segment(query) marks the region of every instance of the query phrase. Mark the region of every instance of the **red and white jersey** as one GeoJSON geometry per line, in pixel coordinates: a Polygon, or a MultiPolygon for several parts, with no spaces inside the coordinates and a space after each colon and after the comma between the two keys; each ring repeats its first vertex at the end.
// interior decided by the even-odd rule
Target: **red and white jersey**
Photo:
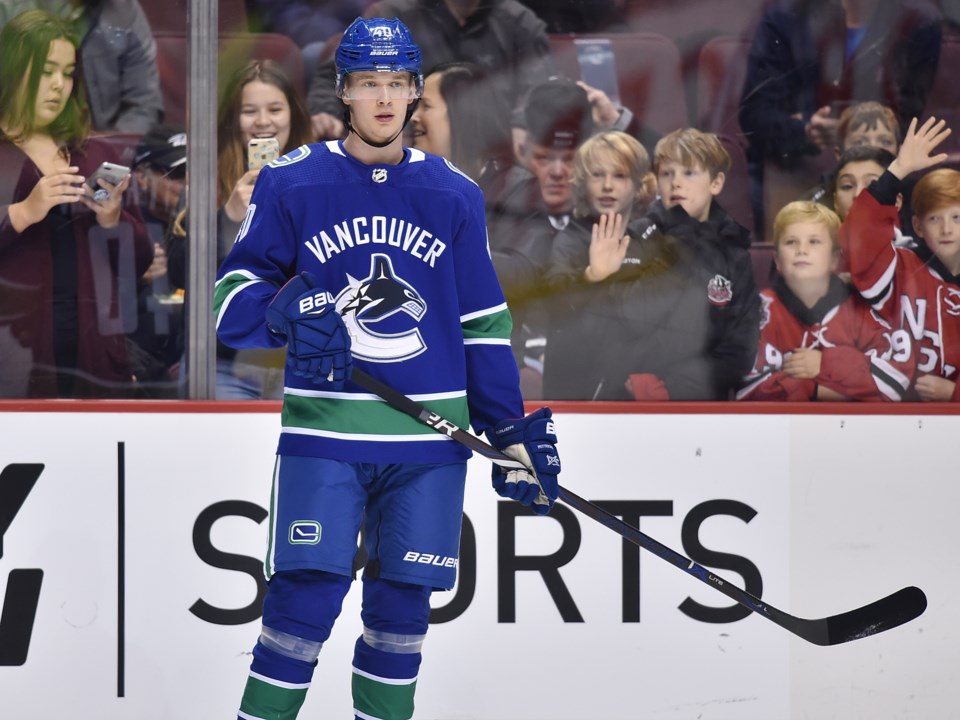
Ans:
{"type": "MultiPolygon", "coordinates": [[[[893,243],[898,214],[896,206],[883,204],[868,190],[857,197],[840,231],[841,246],[849,261],[852,281],[859,292],[878,314],[895,328],[905,330],[911,339],[914,355],[913,379],[931,374],[957,382],[960,363],[960,288],[947,282],[911,250],[897,247],[893,243]]],[[[894,177],[887,172],[879,182],[890,182],[894,177]]],[[[960,382],[952,399],[960,401],[960,382]]]]}
{"type": "Polygon", "coordinates": [[[850,293],[838,278],[834,278],[828,293],[813,309],[805,307],[779,278],[772,287],[761,291],[761,321],[757,360],[743,387],[737,394],[737,400],[762,400],[799,401],[815,399],[817,386],[823,386],[851,399],[865,401],[900,401],[910,386],[912,357],[909,340],[903,331],[896,331],[874,314],[860,298],[850,293]],[[784,358],[801,347],[821,351],[820,373],[813,379],[791,378],[782,370],[784,358]]]}

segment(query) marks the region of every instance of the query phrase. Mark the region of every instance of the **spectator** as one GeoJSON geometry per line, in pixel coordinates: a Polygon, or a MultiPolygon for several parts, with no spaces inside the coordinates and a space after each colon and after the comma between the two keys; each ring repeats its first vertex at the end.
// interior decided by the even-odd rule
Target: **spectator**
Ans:
{"type": "Polygon", "coordinates": [[[764,206],[779,208],[817,180],[829,158],[815,158],[835,144],[840,111],[852,103],[875,100],[893,109],[901,123],[922,111],[937,68],[941,39],[940,16],[916,0],[777,0],[766,9],[753,36],[739,116],[741,127],[749,139],[748,158],[758,227],[764,227],[764,206]]]}
{"type": "Polygon", "coordinates": [[[574,217],[552,242],[550,263],[555,285],[563,290],[557,297],[550,296],[544,303],[548,310],[548,332],[544,366],[547,393],[550,397],[584,399],[610,396],[611,388],[603,388],[602,383],[614,380],[606,372],[618,350],[598,359],[597,348],[621,343],[623,328],[615,322],[615,314],[604,307],[604,281],[621,270],[627,254],[629,238],[623,234],[631,220],[644,212],[656,194],[656,183],[647,152],[637,140],[623,132],[608,131],[591,137],[581,145],[575,156],[573,174],[574,217]]]}
{"type": "MultiPolygon", "coordinates": [[[[894,155],[885,149],[869,146],[858,145],[843,152],[837,164],[832,185],[827,191],[826,195],[832,202],[833,208],[841,219],[845,219],[856,197],[875,180],[879,178],[894,159],[894,155]]],[[[898,196],[897,203],[898,209],[903,198],[898,196]]],[[[908,243],[899,241],[898,246],[908,243]]]]}
{"type": "MultiPolygon", "coordinates": [[[[217,265],[221,263],[232,247],[248,210],[250,200],[260,168],[248,169],[248,146],[251,138],[277,138],[281,153],[286,154],[311,141],[310,121],[301,98],[281,67],[272,60],[253,60],[235,72],[228,82],[218,112],[217,245],[217,265]]],[[[246,350],[238,352],[218,342],[216,399],[278,399],[282,397],[283,350],[246,350]]],[[[170,236],[168,248],[171,279],[181,286],[185,276],[186,233],[175,232],[170,236]]],[[[178,223],[181,230],[186,228],[185,213],[178,223]]]]}
{"type": "Polygon", "coordinates": [[[893,244],[898,217],[896,199],[901,190],[901,181],[913,172],[924,170],[944,161],[947,154],[932,154],[950,133],[943,122],[931,118],[918,127],[917,120],[911,121],[896,158],[878,179],[856,198],[841,229],[841,248],[848,259],[854,286],[879,315],[894,328],[906,330],[912,345],[915,381],[907,398],[928,401],[960,401],[957,381],[960,364],[960,289],[953,281],[960,270],[960,245],[957,241],[960,218],[960,175],[954,171],[935,171],[920,179],[913,192],[914,230],[928,249],[928,256],[893,244]]]}
{"type": "Polygon", "coordinates": [[[252,32],[270,32],[288,36],[301,48],[308,85],[312,77],[328,40],[337,43],[344,27],[364,11],[371,4],[371,0],[247,0],[248,24],[252,32]]]}
{"type": "MultiPolygon", "coordinates": [[[[502,105],[514,111],[513,126],[523,125],[518,109],[528,90],[537,83],[547,79],[553,73],[553,62],[544,22],[516,0],[491,0],[484,2],[473,0],[380,0],[366,9],[365,17],[399,18],[419,39],[423,54],[423,66],[428,71],[442,63],[457,61],[482,64],[502,105]]],[[[318,139],[342,137],[345,131],[342,107],[335,93],[335,69],[332,57],[317,68],[308,96],[308,105],[318,139]]]]}
{"type": "Polygon", "coordinates": [[[736,399],[793,401],[828,400],[901,401],[910,384],[910,343],[904,330],[892,331],[891,326],[877,317],[860,297],[851,293],[846,285],[835,273],[839,256],[838,234],[840,218],[825,206],[807,201],[795,201],[782,208],[774,222],[774,241],[779,278],[761,293],[760,339],[756,362],[736,399]]]}
{"type": "Polygon", "coordinates": [[[488,202],[489,234],[493,263],[514,319],[512,341],[519,368],[534,367],[539,375],[546,334],[546,311],[540,300],[554,236],[569,223],[573,205],[572,185],[573,163],[577,147],[593,133],[592,113],[586,92],[572,81],[556,78],[536,86],[530,93],[525,119],[531,139],[526,149],[528,170],[516,168],[500,196],[488,202]]]}
{"type": "Polygon", "coordinates": [[[165,244],[180,206],[185,197],[187,137],[183,128],[175,126],[157,126],[143,136],[136,149],[133,164],[134,184],[141,214],[154,248],[154,261],[141,280],[138,296],[138,325],[128,340],[130,353],[143,394],[155,397],[174,397],[177,391],[179,362],[183,339],[182,289],[175,288],[170,282],[165,244]]]}
{"type": "Polygon", "coordinates": [[[446,158],[480,185],[488,202],[501,191],[508,172],[513,165],[513,155],[507,109],[498,104],[499,100],[485,80],[483,70],[475,64],[454,62],[439,65],[425,76],[423,95],[411,118],[413,147],[446,158]]]}
{"type": "Polygon", "coordinates": [[[80,52],[92,129],[98,132],[144,133],[162,119],[163,105],[156,60],[156,46],[150,26],[138,0],[8,0],[0,5],[0,27],[23,10],[40,8],[70,21],[81,38],[80,52]]]}
{"type": "MultiPolygon", "coordinates": [[[[612,275],[584,271],[584,249],[578,257],[565,256],[558,245],[551,261],[549,280],[554,288],[576,280],[581,287],[600,277],[599,288],[590,290],[584,309],[552,303],[557,312],[577,311],[588,324],[604,314],[615,319],[619,330],[583,341],[595,351],[594,359],[603,370],[577,391],[578,398],[657,400],[726,400],[752,365],[756,351],[759,304],[749,253],[750,233],[731,218],[714,199],[722,188],[731,159],[716,136],[688,128],[669,133],[656,145],[654,166],[660,198],[627,229],[630,240],[619,269],[612,275]],[[605,351],[611,342],[617,342],[617,351],[605,351]]],[[[550,367],[555,358],[549,340],[544,382],[544,396],[573,398],[564,381],[556,380],[550,367]]],[[[612,244],[620,233],[613,232],[607,240],[612,244]]]]}
{"type": "Polygon", "coordinates": [[[89,137],[89,122],[82,79],[77,73],[79,38],[67,22],[44,11],[32,10],[12,18],[0,33],[0,166],[5,170],[0,177],[0,284],[21,287],[28,298],[19,311],[2,315],[9,335],[30,352],[32,363],[24,391],[31,397],[113,397],[129,395],[136,383],[125,348],[125,337],[135,317],[137,283],[152,261],[152,249],[135,204],[122,205],[129,176],[115,186],[102,179],[97,182],[104,195],[98,201],[85,181],[104,160],[116,161],[109,146],[89,137]]]}
{"type": "MultiPolygon", "coordinates": [[[[840,116],[837,127],[837,144],[834,149],[838,159],[848,150],[854,147],[873,147],[890,153],[890,162],[899,148],[900,126],[894,113],[889,107],[870,101],[848,106],[840,116]]],[[[833,168],[829,173],[825,173],[818,186],[801,198],[828,204],[831,200],[836,184],[836,173],[838,168],[833,168]]],[[[842,219],[846,213],[833,206],[842,219]]]]}

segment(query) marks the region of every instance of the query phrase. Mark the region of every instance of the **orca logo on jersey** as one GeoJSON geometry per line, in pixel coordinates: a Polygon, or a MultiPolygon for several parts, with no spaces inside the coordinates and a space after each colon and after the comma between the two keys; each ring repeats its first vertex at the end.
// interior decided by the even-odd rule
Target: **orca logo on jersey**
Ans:
{"type": "Polygon", "coordinates": [[[354,357],[375,362],[397,362],[411,358],[423,352],[427,347],[417,326],[428,309],[421,295],[408,283],[396,275],[388,255],[377,253],[372,256],[369,276],[360,281],[347,274],[348,284],[336,297],[336,308],[343,318],[352,339],[352,353],[354,357]]]}

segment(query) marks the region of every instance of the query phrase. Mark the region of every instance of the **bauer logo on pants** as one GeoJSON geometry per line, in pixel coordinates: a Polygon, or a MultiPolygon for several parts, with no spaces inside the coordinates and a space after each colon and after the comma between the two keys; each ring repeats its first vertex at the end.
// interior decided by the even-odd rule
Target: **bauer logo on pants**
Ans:
{"type": "Polygon", "coordinates": [[[290,524],[289,539],[290,544],[309,544],[314,545],[319,543],[321,535],[321,526],[319,522],[310,520],[299,520],[290,524]]]}

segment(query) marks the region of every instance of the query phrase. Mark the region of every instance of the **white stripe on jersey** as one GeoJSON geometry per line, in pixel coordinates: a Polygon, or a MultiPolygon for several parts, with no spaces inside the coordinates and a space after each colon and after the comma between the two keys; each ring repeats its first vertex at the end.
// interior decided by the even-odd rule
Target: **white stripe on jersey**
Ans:
{"type": "Polygon", "coordinates": [[[503,303],[493,307],[480,310],[460,316],[460,320],[461,324],[482,317],[500,312],[507,309],[507,303],[503,303]]]}

